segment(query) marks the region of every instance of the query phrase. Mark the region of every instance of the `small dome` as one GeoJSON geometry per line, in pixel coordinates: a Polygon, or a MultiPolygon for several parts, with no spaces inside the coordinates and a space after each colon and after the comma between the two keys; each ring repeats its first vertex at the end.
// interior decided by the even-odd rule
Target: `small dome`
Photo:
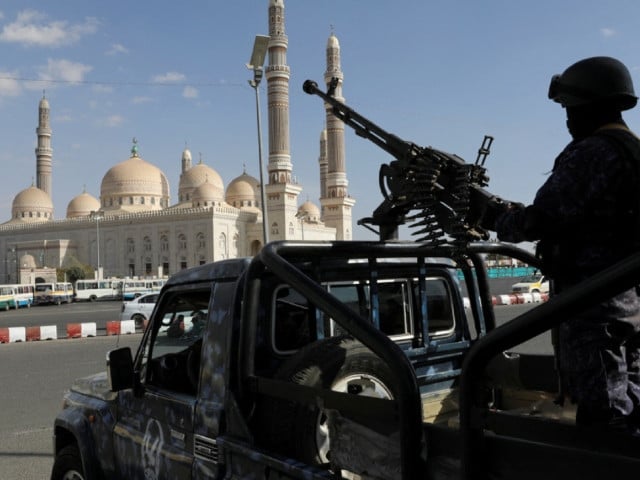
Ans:
{"type": "Polygon", "coordinates": [[[297,216],[308,223],[311,222],[315,223],[319,222],[321,217],[320,210],[316,205],[309,201],[305,201],[298,209],[297,216]]]}
{"type": "Polygon", "coordinates": [[[256,208],[259,204],[258,200],[259,194],[259,181],[245,172],[244,172],[238,177],[237,177],[230,182],[227,188],[226,199],[227,203],[237,208],[252,207],[256,208]]]}
{"type": "Polygon", "coordinates": [[[207,181],[199,186],[193,191],[192,198],[192,203],[194,207],[205,206],[210,206],[224,201],[223,190],[217,186],[207,181]]]}
{"type": "Polygon", "coordinates": [[[105,175],[102,180],[100,197],[103,210],[147,211],[161,209],[169,205],[169,186],[166,176],[159,168],[138,156],[136,141],[132,149],[132,156],[128,159],[113,166],[105,175]]]}
{"type": "Polygon", "coordinates": [[[35,222],[42,221],[46,221],[51,219],[53,215],[53,204],[48,194],[42,190],[32,185],[18,193],[14,199],[12,205],[12,220],[17,221],[35,222]]]}
{"type": "Polygon", "coordinates": [[[50,107],[47,99],[43,96],[39,103],[39,109],[50,109],[50,107]]]}
{"type": "Polygon", "coordinates": [[[179,201],[180,202],[190,201],[195,189],[204,183],[207,182],[220,189],[224,193],[224,186],[221,176],[213,169],[201,162],[186,171],[180,176],[178,193],[179,201]]]}
{"type": "Polygon", "coordinates": [[[67,212],[66,214],[67,218],[76,218],[89,216],[91,213],[100,209],[100,201],[88,193],[84,192],[71,199],[67,207],[67,212]]]}

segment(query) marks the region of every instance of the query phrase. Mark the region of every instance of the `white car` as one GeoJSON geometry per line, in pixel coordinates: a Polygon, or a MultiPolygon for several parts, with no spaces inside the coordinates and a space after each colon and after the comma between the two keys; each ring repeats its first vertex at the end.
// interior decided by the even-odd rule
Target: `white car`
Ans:
{"type": "Polygon", "coordinates": [[[543,275],[535,272],[534,274],[521,279],[516,283],[512,285],[512,293],[549,293],[549,280],[543,275]]]}
{"type": "Polygon", "coordinates": [[[156,304],[159,294],[157,293],[152,293],[148,294],[142,295],[132,300],[123,302],[121,314],[121,321],[130,320],[134,320],[137,327],[143,327],[145,321],[149,319],[152,312],[156,304]]]}

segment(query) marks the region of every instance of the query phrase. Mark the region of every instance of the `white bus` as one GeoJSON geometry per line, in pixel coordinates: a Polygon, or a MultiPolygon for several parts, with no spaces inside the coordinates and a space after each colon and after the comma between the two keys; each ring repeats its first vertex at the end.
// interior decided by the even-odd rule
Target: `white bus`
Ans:
{"type": "Polygon", "coordinates": [[[36,283],[34,287],[34,305],[50,304],[51,303],[59,305],[62,303],[71,303],[73,299],[73,285],[69,282],[55,282],[51,283],[36,283]]]}
{"type": "Polygon", "coordinates": [[[123,280],[122,294],[122,298],[124,301],[128,301],[138,297],[139,296],[148,293],[158,293],[167,281],[167,278],[161,279],[127,279],[123,280]]]}
{"type": "Polygon", "coordinates": [[[90,301],[113,300],[118,300],[122,299],[122,287],[123,281],[119,279],[109,279],[97,280],[81,279],[76,281],[74,288],[75,292],[74,301],[90,301]]]}
{"type": "Polygon", "coordinates": [[[10,308],[30,307],[32,305],[34,296],[33,294],[34,290],[34,286],[29,284],[7,284],[3,285],[0,285],[0,309],[8,310],[10,308]]]}

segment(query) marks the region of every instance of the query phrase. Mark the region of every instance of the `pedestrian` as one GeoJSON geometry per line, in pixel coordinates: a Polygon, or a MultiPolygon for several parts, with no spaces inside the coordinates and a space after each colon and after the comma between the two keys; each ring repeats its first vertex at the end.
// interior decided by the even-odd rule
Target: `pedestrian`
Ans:
{"type": "MultiPolygon", "coordinates": [[[[537,254],[541,257],[544,273],[553,279],[555,295],[636,252],[640,243],[640,140],[630,131],[620,112],[633,108],[637,102],[630,73],[623,63],[611,57],[593,57],[579,61],[551,79],[548,96],[565,109],[571,141],[555,160],[552,171],[529,206],[504,202],[491,203],[482,222],[485,227],[496,232],[500,240],[509,242],[538,241],[537,254]]],[[[635,287],[568,319],[559,326],[557,356],[561,377],[569,397],[577,406],[576,423],[583,426],[622,429],[637,435],[640,431],[640,303],[635,287]]]]}

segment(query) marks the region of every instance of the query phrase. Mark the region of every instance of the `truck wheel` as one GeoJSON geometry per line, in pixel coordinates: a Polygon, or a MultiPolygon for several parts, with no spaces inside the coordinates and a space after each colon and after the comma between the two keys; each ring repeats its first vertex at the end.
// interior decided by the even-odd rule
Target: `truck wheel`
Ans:
{"type": "MultiPolygon", "coordinates": [[[[387,365],[362,344],[346,337],[336,337],[313,343],[302,349],[284,363],[276,374],[276,378],[311,387],[391,399],[395,396],[390,387],[393,377],[387,365]]],[[[274,446],[284,454],[311,464],[323,464],[329,462],[329,434],[327,418],[323,410],[314,405],[296,403],[270,398],[262,411],[260,432],[265,436],[266,445],[274,446]]]]}
{"type": "Polygon", "coordinates": [[[55,458],[51,476],[51,480],[84,480],[85,476],[83,470],[80,454],[78,448],[74,445],[70,445],[61,449],[58,453],[55,458]]]}

